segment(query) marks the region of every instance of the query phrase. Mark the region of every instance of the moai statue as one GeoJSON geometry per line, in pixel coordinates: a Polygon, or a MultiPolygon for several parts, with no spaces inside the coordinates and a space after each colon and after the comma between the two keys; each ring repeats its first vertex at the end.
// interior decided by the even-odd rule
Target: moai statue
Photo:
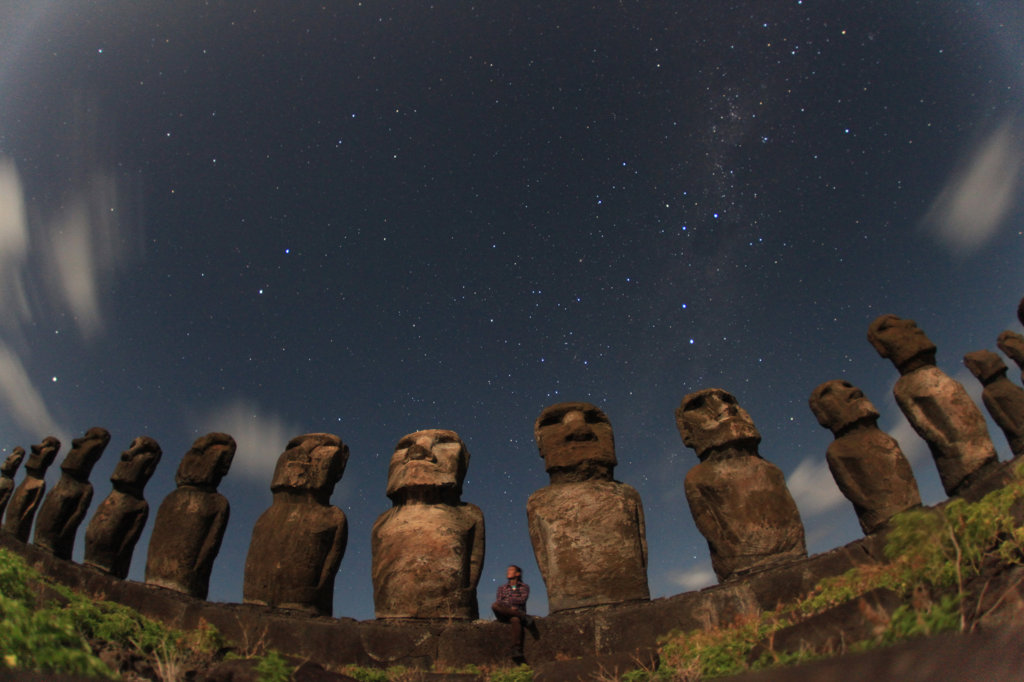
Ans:
{"type": "Polygon", "coordinates": [[[1012,452],[1015,456],[1024,454],[1024,389],[1012,383],[1006,376],[1007,368],[999,356],[989,350],[980,350],[964,355],[964,364],[983,385],[982,399],[989,413],[1005,434],[1012,452]]]}
{"type": "Polygon", "coordinates": [[[162,451],[155,439],[141,435],[133,440],[128,450],[124,451],[110,479],[114,489],[95,511],[86,530],[84,563],[122,579],[127,576],[135,546],[142,532],[149,513],[149,504],[143,497],[143,491],[161,458],[162,451]]]}
{"type": "Polygon", "coordinates": [[[528,526],[532,545],[547,591],[549,610],[553,612],[575,608],[649,599],[647,574],[648,554],[643,507],[640,496],[634,488],[613,479],[616,459],[612,426],[604,412],[595,405],[579,402],[568,402],[546,407],[535,422],[534,435],[551,484],[531,494],[527,504],[528,526]]]}
{"type": "Polygon", "coordinates": [[[881,315],[870,324],[867,337],[881,357],[890,359],[901,374],[893,389],[896,401],[914,430],[926,441],[932,454],[946,494],[951,496],[957,493],[977,475],[997,461],[997,455],[989,438],[984,418],[961,384],[950,377],[935,365],[936,347],[914,321],[891,315],[881,315]]]}
{"type": "Polygon", "coordinates": [[[245,566],[243,589],[243,602],[301,610],[322,615],[332,615],[334,581],[346,548],[348,530],[346,517],[340,509],[329,504],[335,486],[342,476],[349,456],[348,447],[335,435],[315,432],[293,438],[277,462],[272,481],[273,503],[258,519],[253,531],[245,566]]]}
{"type": "Polygon", "coordinates": [[[456,432],[431,428],[410,434],[398,441],[390,462],[386,493],[394,505],[378,518],[371,531],[372,567],[376,618],[436,618],[470,620],[478,618],[477,589],[484,558],[485,538],[483,513],[478,507],[461,501],[462,486],[469,463],[469,452],[456,432]]]}
{"type": "Polygon", "coordinates": [[[14,484],[13,477],[21,463],[25,453],[24,449],[20,447],[15,447],[0,467],[0,518],[2,518],[10,497],[14,489],[14,484]]]}
{"type": "Polygon", "coordinates": [[[35,527],[34,544],[49,551],[60,558],[70,561],[77,531],[87,512],[93,497],[93,487],[88,479],[93,468],[109,443],[110,435],[106,429],[94,426],[82,436],[72,441],[72,448],[61,464],[62,474],[60,480],[44,499],[35,527]]]}
{"type": "Polygon", "coordinates": [[[58,439],[52,436],[44,439],[42,443],[31,446],[31,454],[25,465],[25,477],[10,498],[4,521],[3,529],[23,542],[29,542],[33,521],[44,495],[46,489],[45,472],[52,463],[61,445],[58,439]]]}
{"type": "Polygon", "coordinates": [[[218,485],[229,470],[236,451],[236,442],[229,434],[210,433],[195,440],[181,461],[175,479],[177,488],[164,499],[158,510],[149,543],[145,573],[145,582],[203,599],[207,597],[212,566],[220,549],[229,518],[230,508],[227,498],[217,492],[218,485]]]}
{"type": "Polygon", "coordinates": [[[1016,363],[1021,370],[1021,380],[1024,384],[1024,336],[1019,334],[1005,329],[999,336],[997,340],[997,345],[1001,351],[1016,363]]]}
{"type": "Polygon", "coordinates": [[[708,542],[713,568],[720,582],[739,576],[806,557],[805,535],[798,509],[787,487],[782,470],[759,456],[758,447],[761,437],[747,412],[738,405],[734,396],[722,389],[710,388],[685,395],[675,414],[677,427],[685,445],[695,450],[700,462],[685,476],[684,489],[695,523],[708,542]]]}
{"type": "Polygon", "coordinates": [[[897,441],[877,427],[878,411],[859,389],[842,380],[831,380],[815,388],[810,397],[810,407],[820,425],[831,430],[836,438],[828,447],[826,456],[829,468],[841,492],[853,505],[862,529],[866,535],[878,529],[897,513],[921,504],[919,492],[912,470],[897,441]]]}

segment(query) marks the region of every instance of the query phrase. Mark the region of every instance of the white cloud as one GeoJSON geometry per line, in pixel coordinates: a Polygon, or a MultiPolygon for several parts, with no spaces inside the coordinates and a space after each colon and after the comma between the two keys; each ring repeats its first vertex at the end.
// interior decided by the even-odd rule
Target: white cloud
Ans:
{"type": "Polygon", "coordinates": [[[793,496],[802,515],[812,516],[830,511],[844,504],[846,500],[838,488],[824,459],[818,460],[807,458],[802,461],[790,475],[787,482],[790,491],[793,496]]]}
{"type": "Polygon", "coordinates": [[[17,169],[11,160],[0,157],[0,323],[9,324],[17,324],[31,317],[24,287],[24,269],[29,247],[29,238],[22,184],[17,169]]]}
{"type": "Polygon", "coordinates": [[[991,238],[1016,201],[1024,167],[1024,145],[1012,119],[1008,119],[976,148],[969,160],[953,173],[925,215],[924,222],[945,245],[955,252],[971,251],[981,246],[991,238]]]}
{"type": "Polygon", "coordinates": [[[269,486],[277,460],[291,438],[304,432],[297,426],[288,423],[279,417],[261,412],[258,406],[246,401],[238,400],[227,404],[209,414],[202,422],[201,432],[219,431],[232,435],[237,443],[237,451],[232,467],[232,473],[269,486]]]}
{"type": "Polygon", "coordinates": [[[709,563],[708,564],[695,567],[682,571],[672,571],[667,574],[667,578],[668,582],[686,591],[698,590],[711,585],[717,584],[717,579],[709,563]]]}
{"type": "Polygon", "coordinates": [[[95,175],[85,190],[77,193],[66,206],[45,228],[42,258],[54,276],[47,280],[53,297],[71,311],[84,338],[94,338],[103,328],[100,294],[104,281],[128,255],[116,220],[117,208],[117,189],[114,181],[101,175],[95,175]]]}
{"type": "Polygon", "coordinates": [[[41,395],[34,386],[20,358],[0,340],[0,400],[8,413],[20,427],[31,433],[60,436],[60,430],[50,413],[41,395]]]}

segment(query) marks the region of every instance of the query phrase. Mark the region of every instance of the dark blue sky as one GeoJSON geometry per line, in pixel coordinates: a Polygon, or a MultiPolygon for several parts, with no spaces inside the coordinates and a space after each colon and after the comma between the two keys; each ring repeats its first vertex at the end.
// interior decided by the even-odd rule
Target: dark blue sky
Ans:
{"type": "MultiPolygon", "coordinates": [[[[270,502],[269,473],[289,437],[314,430],[336,433],[352,448],[348,469],[332,500],[350,517],[350,541],[337,581],[335,615],[371,618],[369,527],[390,504],[384,494],[388,457],[401,436],[424,427],[456,429],[473,454],[463,498],[483,508],[489,537],[480,602],[486,607],[509,562],[522,564],[535,591],[530,609],[544,614],[546,602],[525,526],[525,498],[548,481],[532,438],[532,423],[543,407],[564,400],[594,401],[608,413],[617,436],[618,479],[637,487],[646,505],[652,595],[666,596],[713,582],[706,545],[689,516],[681,480],[697,460],[680,442],[672,415],[683,394],[713,385],[733,392],[762,431],[761,454],[785,471],[816,553],[850,541],[860,534],[852,509],[832,484],[823,456],[831,437],[811,416],[806,398],[821,381],[844,377],[864,390],[912,460],[926,502],[941,500],[941,488],[925,447],[898,414],[890,393],[897,372],[866,341],[867,324],[882,312],[914,318],[939,346],[938,364],[977,395],[977,382],[962,369],[963,353],[989,347],[1002,329],[1022,330],[1013,315],[1024,288],[1024,98],[1024,11],[1017,2],[552,3],[324,3],[67,3],[15,0],[0,11],[0,454],[55,433],[65,442],[98,424],[114,435],[92,478],[101,501],[118,453],[138,434],[154,436],[166,454],[146,493],[155,513],[191,440],[212,429],[233,433],[241,447],[221,490],[233,504],[228,536],[214,571],[211,599],[240,602],[242,568],[252,525],[270,502]]],[[[130,577],[142,579],[147,528],[130,577]]]]}

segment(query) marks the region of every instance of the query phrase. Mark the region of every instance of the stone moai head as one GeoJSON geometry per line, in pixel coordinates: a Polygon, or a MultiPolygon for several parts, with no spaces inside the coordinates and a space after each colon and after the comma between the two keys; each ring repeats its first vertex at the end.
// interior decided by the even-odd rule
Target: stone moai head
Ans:
{"type": "Polygon", "coordinates": [[[914,322],[915,321],[888,314],[877,317],[870,325],[867,336],[868,340],[881,357],[890,359],[894,365],[902,374],[922,366],[935,364],[936,346],[914,322]]]}
{"type": "Polygon", "coordinates": [[[997,346],[1020,367],[1024,370],[1024,336],[1018,333],[1006,330],[999,335],[997,342],[997,346]]]}
{"type": "Polygon", "coordinates": [[[607,415],[595,405],[583,402],[566,402],[549,406],[543,410],[535,422],[534,433],[540,456],[544,459],[546,471],[551,475],[574,473],[583,479],[611,479],[617,461],[615,451],[613,430],[607,415]]]}
{"type": "Polygon", "coordinates": [[[349,455],[349,448],[335,435],[324,433],[314,433],[298,436],[290,440],[286,447],[286,451],[279,457],[272,480],[271,487],[272,492],[299,491],[309,491],[326,504],[337,482],[342,478],[349,455]]]}
{"type": "Polygon", "coordinates": [[[163,451],[155,440],[147,436],[139,436],[133,440],[128,449],[121,453],[120,459],[113,472],[110,479],[115,489],[140,495],[160,460],[163,451]]]}
{"type": "Polygon", "coordinates": [[[185,454],[176,473],[175,482],[177,486],[189,485],[215,490],[224,476],[228,473],[236,451],[236,442],[229,434],[213,432],[196,439],[189,450],[185,454]]]}
{"type": "Polygon", "coordinates": [[[25,454],[25,450],[19,446],[13,449],[11,453],[0,466],[0,474],[6,477],[13,477],[21,463],[25,454]]]}
{"type": "Polygon", "coordinates": [[[83,436],[73,439],[71,449],[61,465],[62,471],[75,478],[87,479],[96,463],[105,450],[110,440],[110,434],[106,429],[99,427],[94,427],[86,431],[83,436]]]}
{"type": "Polygon", "coordinates": [[[853,425],[865,421],[875,422],[880,415],[875,407],[864,395],[861,390],[844,380],[831,380],[821,384],[813,390],[809,400],[810,408],[820,425],[830,430],[837,436],[853,425]]]}
{"type": "Polygon", "coordinates": [[[739,406],[735,396],[717,387],[694,392],[685,396],[676,411],[676,424],[684,444],[694,450],[702,462],[716,450],[726,447],[737,447],[755,450],[761,438],[749,414],[739,406]]]}
{"type": "Polygon", "coordinates": [[[470,454],[464,443],[456,432],[442,429],[429,429],[415,432],[405,436],[396,445],[389,466],[386,495],[396,503],[407,493],[414,489],[430,488],[454,491],[456,495],[461,495],[463,482],[468,468],[470,454]]]}
{"type": "Polygon", "coordinates": [[[964,364],[975,377],[984,385],[1006,374],[1007,368],[1005,364],[997,354],[987,350],[980,350],[965,354],[963,360],[964,364]]]}
{"type": "Polygon", "coordinates": [[[42,443],[31,445],[31,454],[25,465],[26,471],[30,474],[36,477],[41,478],[47,469],[53,462],[60,448],[61,444],[57,438],[51,436],[45,438],[42,443]]]}

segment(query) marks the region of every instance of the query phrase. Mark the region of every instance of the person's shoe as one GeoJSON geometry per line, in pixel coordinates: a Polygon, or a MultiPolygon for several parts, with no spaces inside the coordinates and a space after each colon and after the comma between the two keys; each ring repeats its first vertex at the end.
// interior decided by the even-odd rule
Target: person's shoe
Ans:
{"type": "Polygon", "coordinates": [[[514,647],[511,658],[514,663],[519,664],[524,664],[526,661],[523,651],[522,647],[514,647]]]}

